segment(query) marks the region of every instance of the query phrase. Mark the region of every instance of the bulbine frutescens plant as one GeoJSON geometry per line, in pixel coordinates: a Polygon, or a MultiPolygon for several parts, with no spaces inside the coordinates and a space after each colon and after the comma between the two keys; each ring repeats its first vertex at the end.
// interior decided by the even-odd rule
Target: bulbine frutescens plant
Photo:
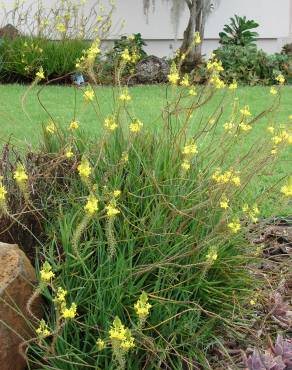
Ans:
{"type": "MultiPolygon", "coordinates": [[[[282,184],[271,184],[262,191],[256,187],[257,181],[267,168],[275,171],[279,154],[292,140],[288,129],[274,125],[274,115],[279,105],[284,78],[276,76],[275,85],[270,92],[270,104],[265,111],[255,116],[249,107],[237,99],[237,81],[226,87],[220,76],[222,65],[212,56],[207,65],[210,76],[206,86],[197,88],[189,75],[180,75],[180,63],[172,65],[166,92],[166,100],[155,126],[151,126],[146,117],[136,117],[135,112],[135,99],[128,88],[119,84],[113,91],[112,113],[104,116],[102,102],[95,90],[94,84],[77,91],[84,101],[84,107],[94,106],[97,122],[103,127],[98,137],[80,132],[82,125],[75,110],[74,118],[63,127],[51,118],[45,128],[45,153],[72,165],[61,185],[49,192],[53,206],[46,211],[46,230],[49,237],[43,252],[47,263],[40,269],[40,280],[49,282],[44,290],[39,288],[38,293],[45,294],[49,302],[48,313],[37,329],[37,340],[31,342],[27,352],[30,362],[40,366],[64,369],[113,369],[196,368],[199,363],[205,369],[212,368],[205,354],[225,336],[254,335],[253,330],[246,318],[246,313],[252,310],[250,299],[255,289],[260,289],[260,282],[256,281],[252,272],[255,260],[262,252],[249,244],[246,234],[260,219],[262,206],[269,195],[276,196],[283,208],[292,192],[288,177],[282,184]],[[253,143],[252,132],[263,117],[271,117],[269,126],[260,139],[253,143]],[[203,109],[222,91],[224,96],[212,112],[203,109]],[[74,302],[69,307],[66,302],[74,302]]],[[[91,63],[98,50],[96,41],[78,66],[85,73],[88,68],[93,81],[94,71],[91,63]]],[[[130,57],[126,50],[122,56],[117,77],[130,57]]],[[[10,195],[1,190],[4,198],[10,195]]],[[[47,201],[47,195],[44,191],[43,198],[47,201]]]]}

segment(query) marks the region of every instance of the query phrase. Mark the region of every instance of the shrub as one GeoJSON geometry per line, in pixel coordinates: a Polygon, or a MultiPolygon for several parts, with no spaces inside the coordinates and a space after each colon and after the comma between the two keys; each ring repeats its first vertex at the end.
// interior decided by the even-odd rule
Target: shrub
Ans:
{"type": "MultiPolygon", "coordinates": [[[[26,210],[41,214],[46,237],[42,251],[44,262],[39,270],[39,284],[34,295],[43,294],[48,302],[45,318],[38,322],[35,339],[23,345],[28,345],[27,354],[31,366],[64,369],[87,368],[125,369],[160,368],[182,369],[188,366],[201,366],[206,369],[213,368],[205,357],[211,348],[221,342],[226,334],[236,336],[251,332],[253,323],[245,320],[251,309],[249,302],[260,282],[257,275],[251,274],[256,258],[261,252],[250,245],[245,235],[258,220],[260,210],[269,194],[274,192],[278,185],[272,184],[264,191],[254,186],[261,175],[274,169],[278,162],[278,154],[292,140],[286,130],[277,126],[258,139],[250,139],[250,133],[263,117],[275,113],[280,99],[283,76],[278,76],[280,85],[271,96],[271,106],[256,116],[236,98],[236,83],[231,84],[224,100],[206,115],[200,110],[225,86],[219,75],[222,67],[215,58],[208,63],[209,81],[202,90],[195,86],[188,75],[180,76],[179,66],[173,64],[168,78],[172,86],[167,88],[165,105],[155,126],[151,126],[146,112],[145,117],[136,117],[130,91],[125,87],[119,86],[113,90],[114,101],[111,115],[105,115],[92,86],[77,90],[76,94],[83,94],[85,110],[91,104],[96,113],[96,124],[103,125],[103,130],[98,137],[82,133],[78,119],[77,102],[73,107],[74,121],[62,125],[51,119],[44,126],[44,141],[37,162],[30,157],[8,169],[1,184],[1,209],[7,219],[13,216],[5,189],[13,182],[18,186],[18,192],[13,193],[26,210]],[[227,112],[229,120],[222,125],[221,115],[230,104],[233,108],[227,112]]],[[[284,207],[291,185],[285,182],[278,203],[284,207]]],[[[80,68],[91,68],[94,61],[91,48],[80,68]]],[[[119,68],[123,68],[126,61],[122,60],[119,68]]],[[[122,73],[117,70],[117,82],[122,73]]]]}
{"type": "Polygon", "coordinates": [[[20,37],[13,40],[2,40],[0,47],[3,62],[3,66],[0,72],[2,81],[21,81],[23,80],[30,81],[34,80],[36,72],[42,66],[47,77],[51,79],[64,76],[70,73],[74,72],[77,59],[81,57],[83,50],[87,48],[89,44],[87,41],[79,40],[72,40],[68,39],[59,41],[52,41],[44,39],[23,37],[20,37]]]}
{"type": "Polygon", "coordinates": [[[219,48],[215,51],[216,56],[222,63],[224,70],[222,76],[226,82],[230,82],[234,79],[241,83],[253,85],[260,84],[273,84],[275,80],[275,76],[282,72],[286,78],[290,75],[289,68],[292,59],[288,56],[276,53],[276,54],[269,55],[253,46],[246,47],[233,45],[224,45],[223,47],[219,48]]]}
{"type": "Polygon", "coordinates": [[[220,44],[225,45],[231,45],[250,46],[254,45],[257,37],[259,33],[251,31],[252,29],[256,28],[260,25],[253,20],[247,20],[246,17],[240,17],[236,15],[234,18],[230,18],[230,25],[225,25],[223,29],[224,31],[219,33],[220,41],[219,39],[220,44]]]}

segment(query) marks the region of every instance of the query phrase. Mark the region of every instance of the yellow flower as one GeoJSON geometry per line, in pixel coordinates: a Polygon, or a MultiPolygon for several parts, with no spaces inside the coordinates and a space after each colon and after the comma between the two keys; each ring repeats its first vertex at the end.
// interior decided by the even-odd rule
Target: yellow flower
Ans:
{"type": "Polygon", "coordinates": [[[269,126],[268,128],[267,126],[267,131],[271,133],[272,135],[274,133],[275,129],[273,126],[269,126]]]}
{"type": "Polygon", "coordinates": [[[170,71],[170,74],[168,75],[168,79],[171,84],[176,85],[179,79],[179,74],[177,70],[177,67],[175,63],[172,63],[170,71]]]}
{"type": "Polygon", "coordinates": [[[62,305],[66,302],[66,298],[65,298],[68,293],[68,291],[63,289],[62,287],[58,287],[56,297],[54,298],[54,302],[60,305],[60,306],[62,305]]]}
{"type": "Polygon", "coordinates": [[[185,145],[182,151],[183,154],[186,155],[193,155],[198,153],[197,145],[194,142],[193,144],[185,145]]]}
{"type": "Polygon", "coordinates": [[[135,347],[134,338],[132,337],[128,339],[123,341],[122,342],[120,345],[122,349],[126,351],[130,350],[130,349],[135,347]]]}
{"type": "Polygon", "coordinates": [[[194,44],[197,45],[195,44],[200,44],[201,43],[201,39],[200,34],[199,32],[195,32],[194,37],[194,44]]]}
{"type": "Polygon", "coordinates": [[[271,87],[270,92],[271,95],[277,95],[278,92],[275,87],[271,87]]]}
{"type": "Polygon", "coordinates": [[[239,124],[239,127],[242,131],[247,132],[251,130],[252,128],[253,127],[249,124],[243,122],[239,124]]]}
{"type": "Polygon", "coordinates": [[[275,155],[279,152],[278,151],[276,147],[273,147],[272,151],[271,149],[271,154],[274,155],[275,155]]]}
{"type": "Polygon", "coordinates": [[[181,86],[187,87],[191,84],[189,82],[189,78],[188,74],[185,74],[183,78],[180,83],[181,86]]]}
{"type": "Polygon", "coordinates": [[[118,126],[118,125],[115,120],[114,117],[110,116],[106,118],[104,122],[104,126],[110,131],[115,131],[118,126]]]}
{"type": "Polygon", "coordinates": [[[116,198],[120,197],[121,193],[121,191],[119,190],[114,190],[113,192],[113,196],[116,198]]]}
{"type": "Polygon", "coordinates": [[[188,171],[190,169],[191,165],[189,161],[188,160],[184,160],[181,165],[182,169],[186,171],[188,171]]]}
{"type": "Polygon", "coordinates": [[[44,79],[45,79],[45,77],[43,67],[40,67],[39,71],[36,73],[36,77],[41,80],[44,79]]]}
{"type": "Polygon", "coordinates": [[[39,326],[36,330],[36,334],[40,337],[38,338],[45,338],[51,335],[51,332],[48,326],[44,320],[42,319],[40,322],[39,326]]]}
{"type": "Polygon", "coordinates": [[[238,85],[236,81],[235,80],[229,85],[229,89],[232,90],[233,90],[237,89],[238,85]]]}
{"type": "Polygon", "coordinates": [[[64,319],[72,319],[76,316],[77,312],[77,305],[74,303],[72,303],[70,307],[71,308],[68,308],[64,305],[61,309],[61,314],[64,319]]]}
{"type": "Polygon", "coordinates": [[[51,120],[50,120],[47,125],[45,130],[47,130],[45,131],[49,134],[54,134],[56,131],[56,127],[55,123],[51,120]]]}
{"type": "Polygon", "coordinates": [[[87,88],[84,92],[83,96],[86,102],[89,102],[94,100],[94,98],[95,94],[93,89],[91,88],[93,87],[88,87],[90,88],[87,88]]]}
{"type": "Polygon", "coordinates": [[[7,192],[5,188],[2,183],[1,181],[0,184],[0,202],[3,201],[5,201],[6,196],[7,192]]]}
{"type": "Polygon", "coordinates": [[[250,301],[250,305],[254,306],[255,304],[256,306],[256,300],[252,299],[250,301]]]}
{"type": "Polygon", "coordinates": [[[105,347],[105,342],[101,339],[99,338],[96,342],[96,344],[98,351],[102,351],[105,347]]]}
{"type": "Polygon", "coordinates": [[[98,209],[98,199],[92,194],[90,195],[89,195],[87,199],[87,203],[84,207],[84,209],[89,215],[93,215],[98,209]]]}
{"type": "Polygon", "coordinates": [[[103,21],[103,17],[99,15],[97,18],[97,22],[102,22],[103,21]]]}
{"type": "Polygon", "coordinates": [[[131,60],[131,56],[127,47],[126,50],[125,48],[121,56],[124,61],[126,62],[130,62],[131,60]]]}
{"type": "Polygon", "coordinates": [[[220,202],[220,207],[226,210],[228,207],[229,209],[229,200],[224,196],[220,202]]]}
{"type": "Polygon", "coordinates": [[[285,83],[285,79],[283,75],[281,74],[280,74],[274,79],[281,85],[283,85],[285,83]]]}
{"type": "Polygon", "coordinates": [[[136,313],[140,320],[145,320],[149,314],[152,305],[148,303],[148,297],[146,292],[142,292],[142,293],[139,298],[139,299],[135,305],[134,306],[136,313]]]}
{"type": "Polygon", "coordinates": [[[60,23],[56,25],[57,32],[58,30],[60,33],[64,33],[66,32],[66,28],[64,24],[62,23],[60,23]]]}
{"type": "Polygon", "coordinates": [[[220,78],[217,74],[216,74],[212,76],[210,80],[210,83],[215,86],[216,89],[221,89],[225,87],[225,84],[223,80],[221,79],[220,78]]]}
{"type": "Polygon", "coordinates": [[[249,109],[249,106],[245,106],[244,108],[240,109],[240,113],[244,116],[247,117],[251,116],[251,113],[249,109]]]}
{"type": "Polygon", "coordinates": [[[80,176],[82,178],[89,178],[90,174],[92,173],[92,169],[89,162],[86,158],[83,158],[81,162],[77,168],[80,176]]]}
{"type": "Polygon", "coordinates": [[[72,120],[69,125],[69,130],[73,131],[78,129],[79,127],[79,122],[75,120],[72,120]]]}
{"type": "Polygon", "coordinates": [[[107,215],[109,218],[114,217],[120,213],[120,212],[113,204],[109,204],[109,205],[105,207],[107,211],[107,215]]]}
{"type": "Polygon", "coordinates": [[[112,326],[109,331],[109,335],[110,339],[118,340],[121,341],[126,340],[126,332],[127,332],[125,327],[121,322],[121,321],[117,316],[114,321],[112,326]]]}
{"type": "Polygon", "coordinates": [[[218,256],[217,252],[217,248],[215,247],[211,247],[209,250],[208,254],[206,256],[207,260],[212,263],[213,262],[217,260],[218,256]]]}
{"type": "Polygon", "coordinates": [[[55,275],[50,264],[46,261],[43,265],[41,270],[40,271],[40,275],[41,281],[45,283],[49,283],[51,280],[55,275]]]}
{"type": "Polygon", "coordinates": [[[196,89],[193,87],[189,89],[189,95],[194,96],[198,95],[197,94],[196,89]]]}
{"type": "Polygon", "coordinates": [[[123,89],[125,90],[120,94],[119,99],[120,101],[125,102],[125,103],[130,101],[131,99],[131,95],[130,97],[129,93],[127,89],[123,89]]]}
{"type": "Polygon", "coordinates": [[[123,152],[121,157],[121,161],[124,162],[128,162],[129,158],[128,153],[127,152],[123,152]]]}
{"type": "Polygon", "coordinates": [[[236,186],[239,187],[241,183],[240,177],[238,176],[234,176],[231,178],[231,182],[236,186]]]}
{"type": "Polygon", "coordinates": [[[292,114],[287,117],[291,120],[292,120],[292,114]]]}
{"type": "Polygon", "coordinates": [[[66,150],[65,155],[67,159],[69,159],[73,157],[74,155],[74,154],[71,147],[70,147],[66,150]]]}
{"type": "Polygon", "coordinates": [[[133,121],[129,126],[130,131],[134,133],[136,133],[140,132],[143,126],[143,123],[139,120],[137,119],[133,121]]]}
{"type": "Polygon", "coordinates": [[[228,225],[227,225],[229,229],[230,229],[232,233],[236,234],[241,228],[241,226],[239,222],[240,221],[235,220],[235,221],[228,223],[228,225]]]}
{"type": "Polygon", "coordinates": [[[207,66],[207,70],[214,72],[219,73],[223,71],[224,71],[224,69],[222,65],[222,62],[217,60],[215,57],[215,55],[214,53],[211,57],[211,60],[208,61],[207,66]]]}
{"type": "Polygon", "coordinates": [[[231,122],[225,122],[223,126],[225,130],[229,132],[234,128],[234,124],[231,122]]]}
{"type": "Polygon", "coordinates": [[[24,166],[22,164],[18,163],[16,170],[14,172],[14,178],[18,184],[22,184],[26,182],[28,179],[28,175],[26,174],[24,166]]]}
{"type": "Polygon", "coordinates": [[[291,184],[285,185],[281,187],[281,192],[284,196],[288,197],[292,197],[292,182],[291,184]]]}

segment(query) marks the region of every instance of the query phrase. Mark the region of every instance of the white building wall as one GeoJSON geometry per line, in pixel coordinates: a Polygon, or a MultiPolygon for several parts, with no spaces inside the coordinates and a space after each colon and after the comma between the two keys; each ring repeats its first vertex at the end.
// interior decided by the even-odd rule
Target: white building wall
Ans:
{"type": "MultiPolygon", "coordinates": [[[[283,44],[288,41],[292,42],[292,0],[221,0],[219,5],[209,17],[206,25],[205,38],[203,44],[203,53],[209,55],[218,45],[218,34],[223,28],[224,24],[229,22],[229,18],[235,14],[249,18],[258,22],[260,26],[257,30],[259,34],[258,46],[269,52],[275,52],[280,51],[283,44]]],[[[121,32],[126,35],[140,32],[147,43],[146,51],[151,54],[162,56],[170,56],[180,45],[184,29],[188,20],[188,11],[186,6],[184,13],[179,21],[178,31],[176,36],[170,15],[171,1],[163,0],[156,0],[155,12],[150,11],[147,21],[143,11],[143,0],[116,0],[117,8],[113,17],[113,28],[109,39],[114,39],[120,37],[121,31],[120,25],[124,19],[125,25],[121,32]]],[[[2,1],[7,7],[13,6],[14,0],[6,0],[2,1]]],[[[87,0],[88,9],[96,0],[87,0]]],[[[50,6],[54,0],[44,0],[43,2],[50,6]]]]}

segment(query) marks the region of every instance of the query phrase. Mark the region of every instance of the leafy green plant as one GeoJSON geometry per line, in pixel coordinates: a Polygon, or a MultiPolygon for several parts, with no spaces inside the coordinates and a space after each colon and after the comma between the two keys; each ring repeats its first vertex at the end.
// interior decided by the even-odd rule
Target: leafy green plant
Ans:
{"type": "Polygon", "coordinates": [[[219,39],[220,44],[225,45],[234,45],[247,46],[254,45],[257,37],[258,33],[251,30],[259,26],[260,25],[253,20],[247,20],[245,16],[241,17],[237,15],[230,18],[230,25],[226,24],[223,29],[223,31],[219,33],[220,41],[219,39]]]}
{"type": "Polygon", "coordinates": [[[245,47],[236,45],[225,45],[216,50],[215,53],[217,57],[222,63],[224,70],[221,74],[225,81],[232,82],[232,80],[236,80],[241,83],[252,85],[261,84],[266,85],[275,83],[275,76],[281,73],[288,79],[289,77],[289,67],[291,60],[288,56],[277,53],[270,55],[261,50],[257,50],[254,46],[245,47]]]}

